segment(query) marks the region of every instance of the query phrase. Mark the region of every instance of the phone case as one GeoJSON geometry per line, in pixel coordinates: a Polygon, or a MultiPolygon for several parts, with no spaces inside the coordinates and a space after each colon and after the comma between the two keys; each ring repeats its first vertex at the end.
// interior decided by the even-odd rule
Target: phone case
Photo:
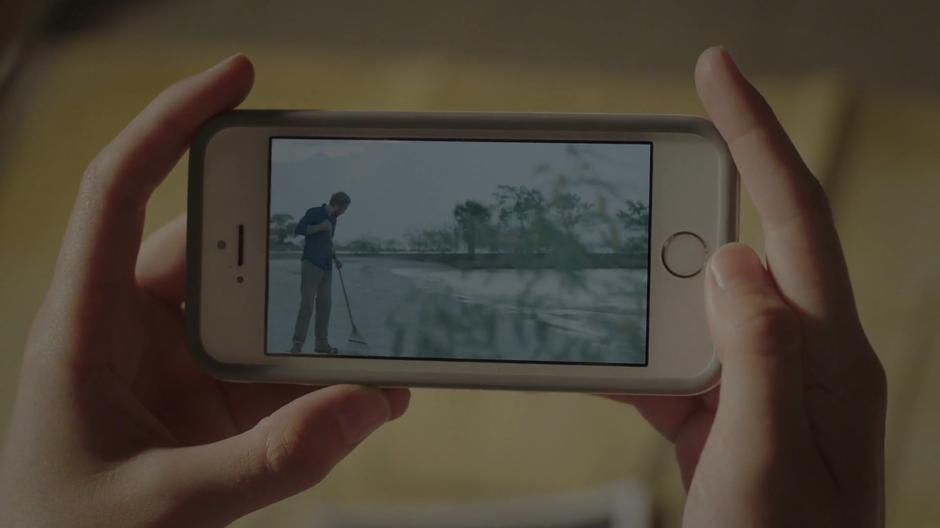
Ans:
{"type": "MultiPolygon", "coordinates": [[[[186,326],[191,353],[199,366],[217,378],[236,381],[306,383],[354,382],[386,386],[422,386],[606,392],[644,394],[693,394],[706,391],[718,383],[720,368],[717,358],[695,379],[666,388],[653,383],[617,384],[611,381],[597,382],[581,376],[568,380],[553,375],[542,380],[532,376],[499,375],[457,376],[429,373],[425,369],[412,375],[402,374],[400,370],[391,375],[367,375],[344,378],[328,377],[313,380],[276,365],[244,365],[220,362],[207,353],[200,338],[201,268],[203,208],[203,174],[206,146],[217,132],[228,127],[318,127],[341,128],[360,127],[416,130],[448,128],[455,131],[490,130],[552,130],[597,132],[630,130],[646,132],[687,133],[702,137],[712,143],[721,160],[720,199],[723,214],[719,219],[719,244],[737,240],[738,228],[738,184],[736,172],[726,145],[712,124],[704,119],[690,116],[650,115],[519,113],[482,113],[460,112],[433,113],[342,111],[241,110],[224,113],[210,120],[198,130],[192,142],[189,160],[189,191],[188,196],[186,326]]],[[[650,247],[651,259],[657,250],[650,247]]]]}

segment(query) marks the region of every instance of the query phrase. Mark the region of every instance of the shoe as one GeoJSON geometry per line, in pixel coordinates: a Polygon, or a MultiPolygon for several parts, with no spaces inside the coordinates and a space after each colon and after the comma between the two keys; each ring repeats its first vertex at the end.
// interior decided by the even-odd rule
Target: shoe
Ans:
{"type": "Polygon", "coordinates": [[[289,353],[294,354],[298,354],[302,353],[302,344],[296,343],[295,342],[289,351],[289,353]]]}
{"type": "Polygon", "coordinates": [[[338,353],[338,348],[334,347],[328,344],[321,346],[317,346],[314,351],[320,354],[325,354],[334,355],[338,353]]]}

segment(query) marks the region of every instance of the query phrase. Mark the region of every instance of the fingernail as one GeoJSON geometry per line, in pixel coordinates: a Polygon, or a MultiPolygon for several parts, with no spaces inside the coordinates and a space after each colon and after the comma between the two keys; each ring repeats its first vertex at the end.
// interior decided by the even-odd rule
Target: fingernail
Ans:
{"type": "Polygon", "coordinates": [[[717,285],[724,290],[744,285],[761,284],[766,283],[766,271],[756,254],[749,247],[738,244],[733,244],[719,249],[712,257],[709,262],[709,269],[717,285]]]}
{"type": "Polygon", "coordinates": [[[224,69],[237,59],[244,55],[241,53],[236,53],[217,63],[208,70],[213,71],[220,70],[224,69]]]}
{"type": "Polygon", "coordinates": [[[390,389],[383,389],[382,391],[388,399],[390,411],[389,421],[391,421],[401,417],[406,411],[409,406],[411,397],[409,389],[405,388],[392,388],[390,389]]]}
{"type": "Polygon", "coordinates": [[[740,70],[730,52],[726,49],[724,45],[718,46],[720,54],[725,62],[730,67],[735,71],[740,72],[740,70]]]}
{"type": "Polygon", "coordinates": [[[388,420],[390,411],[388,400],[382,392],[374,389],[362,387],[355,390],[346,397],[341,410],[341,426],[348,442],[356,445],[388,420]]]}

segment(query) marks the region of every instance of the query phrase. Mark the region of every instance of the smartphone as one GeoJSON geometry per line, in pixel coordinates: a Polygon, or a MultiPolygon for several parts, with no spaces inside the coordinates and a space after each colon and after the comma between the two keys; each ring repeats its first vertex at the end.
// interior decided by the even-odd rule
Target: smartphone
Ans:
{"type": "Polygon", "coordinates": [[[705,324],[702,272],[709,252],[737,237],[738,182],[726,145],[709,122],[696,117],[654,115],[301,111],[233,111],[214,118],[199,130],[191,147],[188,208],[187,329],[193,354],[205,371],[224,380],[313,384],[358,383],[382,386],[431,386],[653,394],[695,394],[715,386],[721,369],[705,324]]]}

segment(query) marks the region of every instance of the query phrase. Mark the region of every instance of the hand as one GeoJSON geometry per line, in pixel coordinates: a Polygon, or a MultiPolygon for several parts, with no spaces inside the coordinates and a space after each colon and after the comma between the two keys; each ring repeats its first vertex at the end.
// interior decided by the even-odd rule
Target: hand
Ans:
{"type": "Polygon", "coordinates": [[[172,222],[140,246],[146,201],[185,150],[196,128],[213,115],[237,105],[249,94],[254,72],[247,59],[237,55],[166,90],[96,157],[84,176],[49,292],[36,318],[25,351],[18,393],[0,474],[0,507],[7,526],[222,526],[240,516],[314,485],[375,428],[405,412],[409,392],[340,385],[317,390],[293,386],[224,383],[214,380],[195,367],[185,346],[182,305],[184,289],[184,218],[172,222]]]}
{"type": "Polygon", "coordinates": [[[322,232],[327,232],[332,238],[332,224],[329,220],[325,220],[321,222],[308,227],[307,228],[307,235],[313,235],[322,232]]]}
{"type": "Polygon", "coordinates": [[[336,258],[334,254],[334,259],[337,269],[341,269],[343,266],[342,262],[337,258],[336,258]]]}
{"type": "Polygon", "coordinates": [[[634,404],[653,426],[673,442],[688,495],[684,516],[684,526],[755,527],[880,526],[884,525],[883,458],[886,384],[884,372],[863,331],[857,315],[844,258],[824,192],[804,164],[767,104],[722,49],[712,48],[702,55],[696,68],[696,84],[702,103],[730,148],[745,185],[758,210],[765,238],[767,267],[749,247],[734,243],[717,250],[710,260],[705,277],[706,304],[712,336],[723,366],[720,389],[693,398],[619,397],[634,404]]]}

